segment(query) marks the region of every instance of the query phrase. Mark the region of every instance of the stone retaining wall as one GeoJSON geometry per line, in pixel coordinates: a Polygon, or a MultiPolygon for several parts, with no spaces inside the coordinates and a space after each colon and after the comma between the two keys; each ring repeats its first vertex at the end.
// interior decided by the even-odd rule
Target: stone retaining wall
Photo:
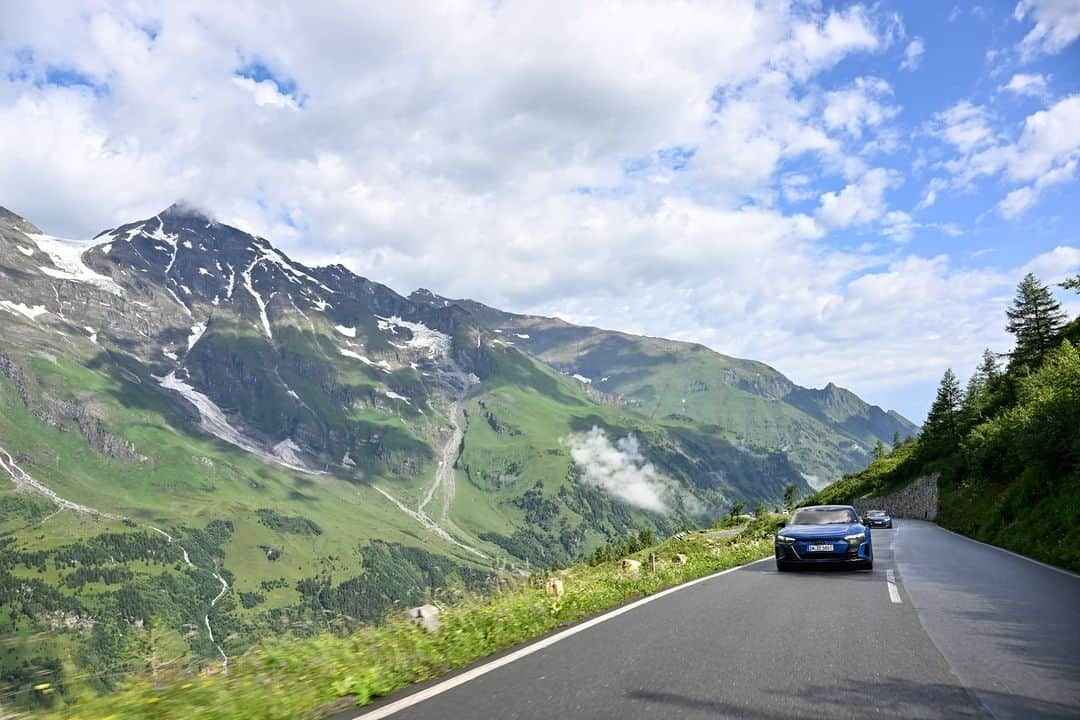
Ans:
{"type": "Polygon", "coordinates": [[[856,500],[852,503],[861,515],[871,509],[883,510],[895,517],[924,519],[933,521],[937,519],[939,503],[938,490],[938,475],[934,474],[917,479],[905,488],[884,496],[856,500]]]}

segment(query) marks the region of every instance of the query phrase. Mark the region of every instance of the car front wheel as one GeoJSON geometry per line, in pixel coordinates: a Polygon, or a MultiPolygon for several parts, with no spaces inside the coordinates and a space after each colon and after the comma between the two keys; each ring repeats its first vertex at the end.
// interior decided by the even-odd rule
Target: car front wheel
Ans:
{"type": "Polygon", "coordinates": [[[790,570],[790,566],[777,558],[776,563],[776,568],[778,572],[785,572],[790,570]]]}

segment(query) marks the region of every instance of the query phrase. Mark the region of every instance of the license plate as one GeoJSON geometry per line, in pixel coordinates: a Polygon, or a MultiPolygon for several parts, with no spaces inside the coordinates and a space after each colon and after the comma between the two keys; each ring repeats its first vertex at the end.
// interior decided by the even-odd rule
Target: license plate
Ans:
{"type": "Polygon", "coordinates": [[[813,544],[808,546],[808,550],[811,552],[830,552],[834,550],[834,545],[830,544],[813,544]]]}

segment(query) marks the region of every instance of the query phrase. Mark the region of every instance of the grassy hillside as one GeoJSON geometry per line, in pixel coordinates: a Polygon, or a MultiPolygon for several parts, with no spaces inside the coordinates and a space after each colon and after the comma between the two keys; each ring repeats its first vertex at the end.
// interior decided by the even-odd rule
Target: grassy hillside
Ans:
{"type": "MultiPolygon", "coordinates": [[[[902,438],[915,433],[915,426],[897,414],[867,404],[851,392],[831,384],[820,390],[802,388],[765,363],[725,356],[700,345],[574,325],[555,319],[506,313],[470,300],[452,301],[505,340],[567,374],[582,378],[590,393],[604,400],[630,407],[655,420],[683,418],[693,420],[732,443],[747,448],[782,450],[811,483],[819,484],[866,465],[878,440],[889,442],[898,433],[902,438]]],[[[412,298],[441,304],[447,300],[418,292],[412,298]]]]}
{"type": "Polygon", "coordinates": [[[514,645],[659,590],[769,555],[774,517],[765,515],[737,536],[722,538],[694,533],[674,537],[656,546],[639,546],[629,557],[642,563],[639,573],[624,570],[619,559],[594,565],[580,564],[556,573],[566,592],[561,598],[544,594],[548,573],[501,584],[485,592],[445,596],[440,630],[432,635],[398,615],[377,626],[371,626],[347,636],[323,632],[311,637],[280,637],[266,640],[233,661],[228,675],[199,676],[171,667],[124,678],[116,692],[108,695],[86,694],[79,698],[62,697],[54,684],[42,680],[32,692],[33,700],[45,709],[42,718],[158,720],[165,717],[204,718],[241,717],[257,720],[308,718],[313,720],[363,704],[408,685],[434,678],[514,645]],[[652,554],[658,559],[655,573],[649,568],[652,554]],[[682,564],[674,562],[677,554],[686,558],[682,564]]]}
{"type": "MultiPolygon", "coordinates": [[[[339,632],[380,620],[393,608],[422,603],[437,593],[475,590],[492,582],[500,567],[529,564],[532,569],[568,565],[600,546],[646,527],[667,534],[712,507],[718,513],[732,501],[779,500],[787,484],[806,486],[784,457],[743,451],[686,423],[651,421],[632,410],[595,402],[575,381],[506,346],[494,346],[488,378],[462,404],[465,430],[446,527],[488,557],[480,557],[426,529],[376,490],[380,488],[414,509],[432,485],[442,444],[448,440],[446,402],[338,405],[312,413],[301,407],[290,421],[291,395],[264,393],[258,415],[268,423],[321,423],[327,438],[343,438],[355,464],[349,473],[304,474],[268,461],[197,431],[193,408],[161,392],[151,370],[119,351],[24,356],[4,353],[0,385],[0,444],[22,472],[86,511],[62,510],[38,494],[23,492],[5,476],[0,488],[0,619],[6,651],[0,661],[0,686],[22,700],[33,699],[33,686],[47,681],[64,694],[113,688],[119,678],[152,669],[167,657],[167,668],[195,671],[243,653],[262,637],[285,630],[301,635],[330,627],[339,632]],[[670,493],[669,514],[647,513],[580,481],[566,438],[599,426],[614,440],[634,435],[670,493]],[[124,458],[96,449],[62,408],[76,408],[99,424],[109,443],[130,443],[134,455],[124,458]],[[204,629],[209,620],[221,652],[204,629]],[[405,457],[411,472],[397,472],[405,457]]],[[[327,396],[326,383],[311,372],[284,378],[310,408],[327,396]]],[[[380,371],[373,380],[360,363],[333,376],[335,387],[361,388],[393,377],[380,371]]],[[[203,340],[211,350],[235,334],[267,352],[249,330],[220,321],[203,340]]],[[[279,357],[312,348],[311,341],[280,331],[279,357]]],[[[246,345],[233,339],[219,357],[230,368],[246,345]]],[[[436,520],[446,489],[440,488],[428,509],[436,520]]]]}
{"type": "Polygon", "coordinates": [[[116,433],[147,453],[146,461],[123,461],[94,451],[77,431],[58,432],[29,411],[6,377],[0,376],[0,439],[19,467],[62,497],[102,513],[61,511],[43,497],[19,491],[6,477],[0,487],[0,627],[4,628],[4,652],[0,661],[0,686],[24,694],[43,677],[63,688],[109,687],[116,677],[148,666],[151,655],[168,656],[171,667],[201,668],[219,656],[203,629],[204,617],[221,588],[214,571],[228,581],[228,590],[208,614],[219,642],[230,656],[244,650],[259,636],[288,626],[301,633],[327,624],[377,620],[396,602],[422,602],[426,587],[483,583],[491,573],[471,555],[423,530],[369,487],[330,475],[299,475],[202,435],[190,433],[144,375],[139,383],[62,360],[33,362],[35,375],[52,396],[85,399],[116,433]],[[333,592],[351,579],[363,576],[373,590],[360,603],[344,601],[333,592]],[[193,565],[184,563],[182,547],[193,565]]]}
{"type": "Polygon", "coordinates": [[[1080,351],[1080,320],[1076,320],[1054,335],[1052,346],[1035,362],[1012,362],[1004,373],[995,372],[991,356],[986,359],[965,393],[959,394],[946,377],[923,437],[901,445],[860,472],[852,474],[804,501],[808,504],[841,503],[891,492],[926,474],[940,472],[940,524],[965,534],[1056,565],[1080,571],[1080,351]],[[948,398],[961,398],[950,408],[948,398]]]}
{"type": "Polygon", "coordinates": [[[711,508],[714,516],[735,501],[751,505],[758,500],[778,505],[788,484],[805,493],[809,488],[784,454],[738,448],[721,435],[703,432],[698,425],[673,419],[652,420],[624,407],[595,403],[580,384],[507,348],[493,351],[497,369],[491,381],[464,403],[467,428],[458,465],[457,499],[451,516],[458,526],[539,568],[571,562],[598,545],[645,527],[668,533],[685,520],[701,520],[700,508],[711,508]],[[669,485],[671,514],[661,515],[632,507],[581,481],[579,470],[570,456],[568,438],[599,428],[612,440],[633,436],[669,485]]]}

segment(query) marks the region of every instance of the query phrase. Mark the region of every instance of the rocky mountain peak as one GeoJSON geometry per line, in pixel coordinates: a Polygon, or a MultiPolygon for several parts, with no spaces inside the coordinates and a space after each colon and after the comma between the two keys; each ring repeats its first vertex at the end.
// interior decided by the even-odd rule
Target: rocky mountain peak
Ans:
{"type": "Polygon", "coordinates": [[[17,214],[1,206],[0,207],[0,223],[11,226],[24,233],[41,234],[41,230],[31,223],[17,214]]]}
{"type": "Polygon", "coordinates": [[[216,222],[211,215],[191,202],[182,199],[175,202],[159,214],[158,217],[178,219],[192,219],[212,223],[216,222]]]}

